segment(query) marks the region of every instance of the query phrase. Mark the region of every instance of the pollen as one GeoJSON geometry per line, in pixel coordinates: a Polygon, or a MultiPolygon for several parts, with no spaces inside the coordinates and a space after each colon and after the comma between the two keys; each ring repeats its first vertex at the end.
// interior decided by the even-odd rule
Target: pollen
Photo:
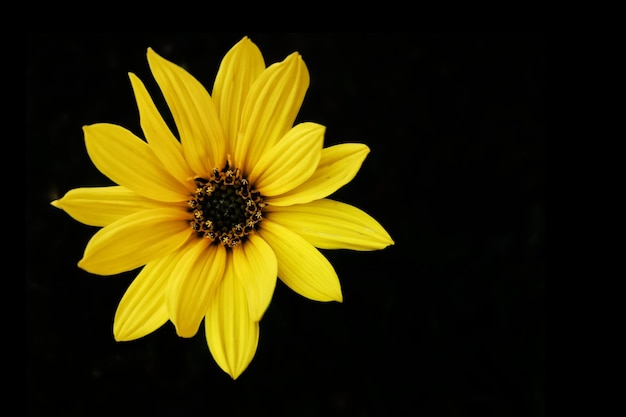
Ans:
{"type": "Polygon", "coordinates": [[[207,178],[197,177],[195,181],[196,188],[195,193],[187,203],[191,214],[190,227],[199,236],[231,248],[243,243],[249,234],[253,233],[263,218],[263,209],[265,205],[261,194],[250,187],[249,182],[243,177],[238,169],[232,169],[228,164],[221,170],[214,168],[211,175],[207,178]]]}

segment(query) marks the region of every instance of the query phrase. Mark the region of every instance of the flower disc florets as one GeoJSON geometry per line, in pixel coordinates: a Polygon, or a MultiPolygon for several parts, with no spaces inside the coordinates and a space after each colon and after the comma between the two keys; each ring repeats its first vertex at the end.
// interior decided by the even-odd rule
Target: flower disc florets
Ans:
{"type": "Polygon", "coordinates": [[[193,230],[199,235],[231,248],[240,244],[244,241],[247,235],[251,233],[262,219],[262,209],[265,205],[261,194],[251,188],[248,181],[240,174],[239,169],[231,169],[228,163],[221,171],[216,168],[208,179],[200,177],[195,178],[196,188],[195,195],[188,203],[193,216],[190,223],[193,230]]]}

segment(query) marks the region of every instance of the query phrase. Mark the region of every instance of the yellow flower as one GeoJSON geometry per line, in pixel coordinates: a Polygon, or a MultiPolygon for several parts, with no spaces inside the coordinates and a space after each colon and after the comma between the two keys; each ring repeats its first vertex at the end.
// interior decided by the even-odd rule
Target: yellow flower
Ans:
{"type": "Polygon", "coordinates": [[[129,72],[145,141],[121,126],[105,123],[84,126],[86,148],[94,165],[118,186],[75,188],[51,203],[84,224],[102,227],[89,241],[78,266],[93,274],[112,275],[142,267],[121,300],[114,318],[114,338],[122,342],[144,337],[170,320],[181,337],[194,337],[204,319],[206,341],[217,364],[235,380],[248,366],[258,347],[259,323],[272,298],[278,277],[296,293],[313,300],[342,302],[342,290],[335,270],[319,249],[379,250],[395,243],[382,226],[367,213],[351,205],[326,198],[354,178],[370,149],[365,145],[351,142],[323,148],[325,127],[309,121],[293,125],[309,84],[309,73],[301,57],[296,51],[281,62],[266,66],[259,48],[246,36],[225,55],[218,70],[211,96],[193,76],[148,48],[147,61],[173,117],[179,138],[170,130],[140,79],[129,72]]]}

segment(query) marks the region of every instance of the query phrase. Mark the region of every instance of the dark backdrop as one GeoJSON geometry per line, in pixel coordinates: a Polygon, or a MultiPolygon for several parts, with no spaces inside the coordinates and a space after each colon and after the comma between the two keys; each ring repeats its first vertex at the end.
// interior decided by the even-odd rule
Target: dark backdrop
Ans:
{"type": "Polygon", "coordinates": [[[27,170],[29,177],[26,223],[27,261],[26,274],[28,349],[26,394],[29,415],[93,416],[134,412],[157,416],[388,416],[399,415],[508,417],[545,415],[545,213],[544,40],[542,35],[497,33],[355,34],[302,34],[230,33],[216,34],[33,34],[27,50],[26,79],[27,170]],[[168,59],[185,67],[210,90],[221,57],[245,34],[259,46],[268,64],[278,61],[297,49],[310,69],[311,83],[298,119],[327,125],[326,145],[348,141],[366,143],[372,150],[356,178],[333,196],[368,211],[384,225],[397,244],[377,252],[324,251],[337,270],[344,290],[344,304],[322,304],[302,298],[279,284],[262,323],[259,349],[249,368],[235,382],[216,366],[205,344],[203,329],[193,339],[179,339],[169,324],[141,340],[117,344],[112,337],[112,319],[118,302],[137,271],[112,277],[93,276],[76,267],[87,241],[97,229],[82,225],[48,203],[74,187],[111,184],[91,163],[85,151],[81,127],[96,122],[116,123],[140,133],[138,116],[127,72],[134,72],[155,92],[145,55],[149,46],[168,59]]]}

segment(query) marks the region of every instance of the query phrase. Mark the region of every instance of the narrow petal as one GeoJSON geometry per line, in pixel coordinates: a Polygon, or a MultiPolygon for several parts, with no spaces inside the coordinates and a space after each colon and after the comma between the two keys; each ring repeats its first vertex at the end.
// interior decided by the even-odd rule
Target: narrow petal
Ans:
{"type": "Polygon", "coordinates": [[[91,273],[102,275],[111,275],[132,270],[177,250],[189,236],[191,231],[188,221],[188,214],[184,209],[170,208],[159,208],[139,212],[122,218],[101,229],[91,238],[86,247],[83,258],[79,261],[78,266],[91,273]]]}
{"type": "Polygon", "coordinates": [[[309,74],[302,57],[295,51],[282,62],[270,65],[266,70],[262,72],[251,87],[244,105],[241,122],[241,130],[234,145],[234,152],[235,162],[243,172],[248,172],[256,163],[261,156],[285,135],[292,127],[309,85],[309,74]]]}
{"type": "Polygon", "coordinates": [[[340,283],[336,273],[329,261],[313,246],[297,234],[269,219],[264,219],[259,230],[259,234],[271,247],[275,253],[278,260],[278,277],[295,292],[309,299],[320,301],[343,301],[340,283]]]}
{"type": "Polygon", "coordinates": [[[164,203],[143,197],[124,187],[118,186],[110,186],[108,187],[86,187],[73,189],[67,192],[63,197],[52,202],[53,206],[63,210],[76,220],[84,224],[92,226],[106,226],[121,218],[143,210],[163,207],[164,203]]]}
{"type": "Polygon", "coordinates": [[[181,67],[163,58],[149,47],[147,55],[151,70],[161,90],[171,112],[178,130],[183,148],[183,153],[190,167],[199,175],[208,174],[213,167],[220,167],[224,164],[226,155],[226,143],[215,106],[209,94],[202,84],[181,67]]]}
{"type": "Polygon", "coordinates": [[[327,197],[352,180],[358,172],[370,150],[365,144],[347,143],[332,146],[323,149],[318,167],[312,176],[297,188],[280,195],[268,197],[266,202],[271,205],[284,206],[305,203],[327,197]]]}
{"type": "Polygon", "coordinates": [[[224,57],[221,63],[215,79],[212,95],[224,132],[227,141],[232,145],[237,136],[240,126],[243,106],[251,86],[265,68],[265,63],[261,51],[248,37],[244,37],[236,44],[230,50],[224,57]]]}
{"type": "Polygon", "coordinates": [[[169,316],[176,328],[177,334],[182,337],[193,337],[197,332],[203,318],[206,313],[209,303],[216,287],[221,281],[224,272],[226,259],[226,249],[221,245],[210,245],[206,239],[197,239],[182,258],[173,272],[170,280],[166,299],[169,316]]]}
{"type": "Polygon", "coordinates": [[[128,341],[137,339],[150,333],[162,326],[169,319],[165,299],[165,294],[169,279],[180,258],[186,251],[177,251],[162,258],[148,263],[134,279],[119,303],[114,320],[114,336],[117,341],[128,341]]]}
{"type": "Polygon", "coordinates": [[[133,88],[139,112],[141,126],[147,141],[156,155],[173,176],[193,191],[193,183],[192,179],[194,175],[183,156],[181,143],[175,137],[157,109],[153,101],[141,80],[133,74],[129,72],[129,77],[133,88]]]}
{"type": "Polygon", "coordinates": [[[316,123],[306,122],[297,125],[287,132],[283,138],[260,158],[249,174],[249,179],[254,188],[265,196],[271,196],[283,193],[293,189],[311,177],[319,163],[323,146],[325,127],[316,123]]]}
{"type": "Polygon", "coordinates": [[[277,278],[277,264],[276,257],[272,249],[262,238],[255,234],[249,235],[248,240],[242,245],[232,249],[235,276],[243,287],[246,293],[251,321],[260,321],[271,301],[275,289],[277,278]]]}
{"type": "Polygon", "coordinates": [[[267,218],[295,232],[304,238],[315,247],[325,249],[346,249],[368,251],[382,249],[394,243],[389,235],[379,222],[363,211],[351,205],[328,199],[321,199],[310,203],[283,207],[267,206],[267,218]]]}
{"type": "Polygon", "coordinates": [[[171,202],[184,201],[188,198],[189,191],[168,172],[150,148],[148,144],[123,127],[106,123],[101,123],[83,127],[87,151],[94,164],[100,171],[114,182],[131,190],[138,194],[155,200],[171,202]]]}
{"type": "Polygon", "coordinates": [[[217,288],[215,296],[209,306],[205,319],[205,333],[209,349],[220,368],[235,379],[245,370],[255,355],[259,338],[259,323],[250,319],[247,297],[245,290],[235,275],[232,256],[229,259],[222,283],[217,288]]]}

